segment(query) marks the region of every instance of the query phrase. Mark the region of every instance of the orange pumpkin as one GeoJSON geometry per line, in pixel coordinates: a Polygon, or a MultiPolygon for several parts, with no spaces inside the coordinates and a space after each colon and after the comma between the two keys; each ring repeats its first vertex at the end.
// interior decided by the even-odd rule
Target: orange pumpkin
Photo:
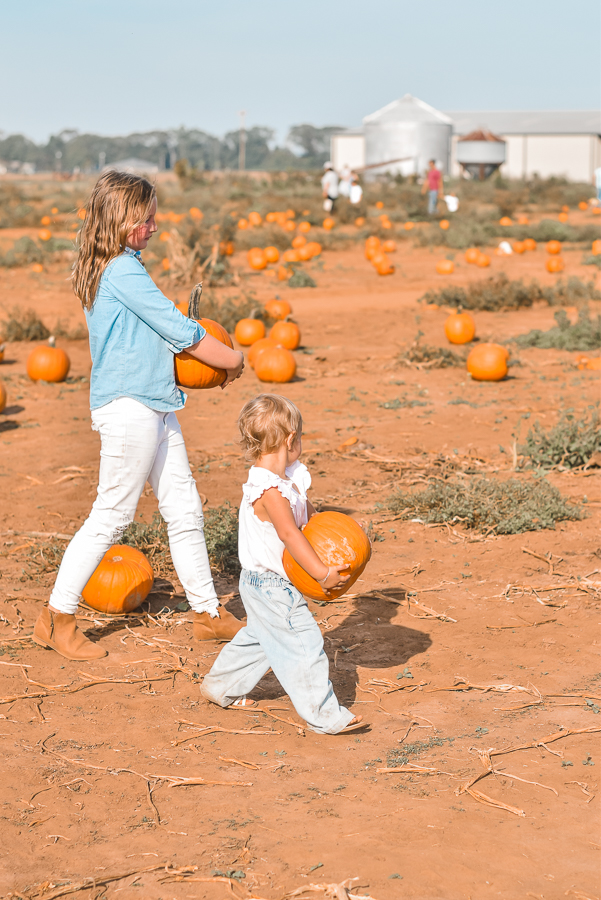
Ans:
{"type": "Polygon", "coordinates": [[[273,223],[277,221],[277,213],[271,211],[267,213],[265,217],[265,221],[269,223],[273,223]]]}
{"type": "Polygon", "coordinates": [[[283,556],[283,563],[286,574],[295,587],[305,596],[315,600],[326,601],[335,599],[343,595],[357,580],[364,570],[371,556],[371,547],[368,537],[356,521],[349,516],[338,512],[326,511],[314,515],[303,529],[303,533],[323,563],[328,566],[346,567],[343,573],[351,576],[345,583],[326,594],[320,584],[306,572],[301,567],[285,549],[283,556]]]}
{"type": "MultiPolygon", "coordinates": [[[[7,393],[4,384],[0,381],[0,414],[5,409],[7,400],[7,393]]],[[[3,350],[2,355],[3,357],[3,350]]]]}
{"type": "Polygon", "coordinates": [[[289,219],[294,219],[296,215],[296,212],[292,209],[290,208],[285,211],[285,216],[289,219]]]}
{"type": "Polygon", "coordinates": [[[188,301],[184,300],[183,301],[175,302],[174,304],[176,308],[180,312],[187,317],[188,315],[189,305],[188,301]]]}
{"type": "Polygon", "coordinates": [[[529,220],[527,215],[523,214],[519,214],[517,220],[519,225],[525,225],[529,224],[529,220]]]}
{"type": "Polygon", "coordinates": [[[592,242],[592,254],[595,255],[601,255],[601,239],[597,239],[592,242]]]}
{"type": "Polygon", "coordinates": [[[307,239],[303,235],[299,234],[293,238],[291,243],[293,248],[298,249],[302,247],[307,243],[307,239]]]}
{"type": "MultiPolygon", "coordinates": [[[[183,350],[174,357],[176,383],[182,387],[190,389],[211,389],[222,384],[227,376],[225,370],[208,365],[198,360],[183,350]]],[[[224,344],[233,349],[233,344],[228,333],[220,324],[209,319],[201,318],[199,322],[206,332],[224,344]]]]}
{"type": "Polygon", "coordinates": [[[41,218],[40,223],[43,226],[49,226],[51,223],[51,217],[46,215],[41,218]]]}
{"type": "Polygon", "coordinates": [[[262,217],[257,211],[253,211],[248,214],[248,219],[249,225],[256,227],[262,224],[262,217]]]}
{"type": "Polygon", "coordinates": [[[436,272],[441,275],[452,274],[454,271],[454,263],[450,260],[445,259],[443,260],[439,260],[436,264],[436,272]]]}
{"type": "Polygon", "coordinates": [[[526,248],[523,241],[515,241],[512,245],[513,252],[519,254],[523,254],[526,250],[526,248]]]}
{"type": "Polygon", "coordinates": [[[270,245],[264,248],[264,254],[266,259],[268,263],[277,263],[279,260],[279,251],[274,245],[270,245]]]}
{"type": "Polygon", "coordinates": [[[98,611],[113,615],[119,615],[128,613],[139,607],[149,594],[154,580],[154,573],[148,560],[139,550],[126,545],[114,545],[107,551],[82,592],[82,597],[89,606],[98,611]]]}
{"type": "Polygon", "coordinates": [[[564,223],[568,222],[569,216],[567,212],[560,212],[558,215],[558,220],[563,223],[564,223]]]}
{"type": "Polygon", "coordinates": [[[388,218],[382,218],[381,225],[382,228],[386,229],[390,229],[392,228],[392,224],[388,218]]]}
{"type": "Polygon", "coordinates": [[[554,274],[562,272],[565,267],[564,259],[560,256],[551,256],[546,260],[545,267],[548,272],[554,274]]]}
{"type": "Polygon", "coordinates": [[[309,232],[311,228],[311,223],[307,221],[303,221],[299,223],[298,227],[298,231],[305,234],[309,232]]]}
{"type": "Polygon", "coordinates": [[[239,344],[243,346],[250,346],[260,339],[265,337],[266,332],[264,323],[260,319],[250,318],[244,318],[239,320],[235,327],[235,337],[239,344]]]}
{"type": "Polygon", "coordinates": [[[363,217],[357,217],[354,222],[355,226],[360,227],[362,227],[365,223],[365,218],[363,217]]]}
{"type": "Polygon", "coordinates": [[[511,218],[507,216],[503,216],[498,223],[502,226],[507,227],[512,225],[513,223],[511,218]]]}
{"type": "Polygon", "coordinates": [[[285,220],[283,226],[284,230],[288,232],[294,232],[296,229],[296,224],[294,221],[290,220],[285,220]]]}
{"type": "Polygon", "coordinates": [[[52,215],[56,215],[59,211],[60,210],[56,207],[52,207],[51,210],[52,215]]]}
{"type": "Polygon", "coordinates": [[[588,203],[585,201],[580,201],[578,204],[578,208],[582,211],[586,211],[588,208],[588,203]]]}
{"type": "Polygon", "coordinates": [[[189,210],[189,214],[192,219],[196,221],[200,221],[203,219],[204,215],[201,210],[197,207],[192,206],[189,210]]]}
{"type": "Polygon", "coordinates": [[[278,280],[283,281],[287,280],[292,274],[289,269],[284,266],[280,265],[277,270],[277,276],[278,280]]]}
{"type": "Polygon", "coordinates": [[[235,247],[233,241],[221,241],[219,244],[219,252],[224,256],[230,256],[234,254],[235,247]]]}
{"type": "Polygon", "coordinates": [[[547,242],[546,247],[547,252],[551,255],[557,255],[561,253],[562,245],[558,240],[551,240],[547,242]]]}
{"type": "Polygon", "coordinates": [[[300,261],[309,261],[313,256],[312,248],[310,244],[306,244],[297,250],[298,256],[300,261]]]}
{"type": "Polygon", "coordinates": [[[313,241],[305,245],[305,248],[311,252],[311,257],[319,256],[322,251],[322,246],[320,243],[313,241]]]}
{"type": "Polygon", "coordinates": [[[380,240],[377,236],[373,235],[366,239],[365,244],[365,258],[371,261],[380,248],[380,240]]]}
{"type": "Polygon", "coordinates": [[[476,332],[475,322],[471,315],[466,312],[458,312],[450,315],[445,322],[444,330],[447,338],[452,344],[463,344],[471,342],[475,336],[476,332]]]}
{"type": "Polygon", "coordinates": [[[563,205],[562,208],[562,212],[569,212],[569,206],[565,205],[563,205]]]}
{"type": "Polygon", "coordinates": [[[295,322],[282,320],[276,322],[270,330],[269,337],[277,343],[289,350],[296,350],[300,344],[301,336],[300,330],[298,326],[295,322]]]}
{"type": "Polygon", "coordinates": [[[385,206],[384,205],[383,201],[377,201],[375,205],[377,209],[381,209],[385,206]]]}
{"type": "Polygon", "coordinates": [[[161,264],[163,270],[166,271],[170,270],[171,266],[170,260],[166,257],[162,259],[161,264]]]}
{"type": "Polygon", "coordinates": [[[84,220],[86,217],[86,209],[84,208],[80,208],[77,213],[78,217],[80,220],[84,220]]]}
{"type": "Polygon", "coordinates": [[[411,222],[406,222],[403,227],[404,227],[405,230],[411,230],[415,227],[415,223],[411,222]]]}
{"type": "Polygon", "coordinates": [[[325,230],[331,230],[334,228],[335,224],[335,220],[331,217],[326,217],[323,221],[322,225],[325,230]]]}
{"type": "Polygon", "coordinates": [[[529,252],[535,251],[537,248],[537,243],[534,239],[530,238],[526,238],[523,242],[525,250],[529,252]]]}
{"type": "Polygon", "coordinates": [[[450,226],[449,220],[443,219],[439,221],[439,227],[443,230],[448,230],[450,226]]]}
{"type": "Polygon", "coordinates": [[[467,369],[473,379],[480,381],[501,381],[507,374],[508,351],[503,347],[493,343],[482,343],[472,349],[467,359],[467,369]]]}
{"type": "Polygon", "coordinates": [[[245,218],[240,218],[238,221],[237,225],[238,229],[243,230],[247,229],[249,227],[249,223],[247,219],[245,218]]]}
{"type": "Polygon", "coordinates": [[[397,248],[396,242],[393,240],[385,240],[382,245],[382,250],[386,253],[391,253],[396,252],[397,248]]]}
{"type": "Polygon", "coordinates": [[[599,206],[594,206],[592,210],[593,215],[601,215],[601,207],[599,206]]]}
{"type": "Polygon", "coordinates": [[[38,237],[41,241],[48,242],[52,237],[52,233],[49,229],[43,228],[38,233],[38,237]]]}
{"type": "Polygon", "coordinates": [[[476,260],[476,264],[480,267],[486,267],[490,266],[491,259],[487,254],[480,252],[476,260]]]}
{"type": "Polygon", "coordinates": [[[31,380],[55,383],[63,382],[67,377],[70,367],[70,360],[66,352],[54,345],[54,338],[50,338],[47,344],[36,347],[30,354],[27,361],[27,373],[31,380]]]}
{"type": "Polygon", "coordinates": [[[283,252],[283,260],[286,262],[299,262],[300,258],[297,249],[289,249],[283,252]]]}
{"type": "Polygon", "coordinates": [[[256,374],[260,381],[278,383],[287,383],[291,381],[296,372],[296,363],[293,355],[290,351],[284,347],[275,345],[275,347],[263,347],[254,359],[254,369],[256,374]]]}
{"type": "Polygon", "coordinates": [[[465,261],[469,264],[476,264],[479,255],[481,251],[477,248],[473,247],[474,248],[468,248],[465,253],[465,261]]]}
{"type": "Polygon", "coordinates": [[[44,271],[43,266],[41,263],[33,263],[31,267],[32,272],[34,272],[39,274],[43,272],[44,271]]]}
{"type": "Polygon", "coordinates": [[[248,352],[247,357],[248,362],[251,368],[254,368],[256,357],[264,350],[268,348],[274,348],[278,346],[277,342],[268,337],[265,337],[258,340],[253,344],[248,352]]]}
{"type": "Polygon", "coordinates": [[[292,307],[287,301],[276,298],[266,302],[264,307],[269,317],[275,320],[283,320],[292,313],[292,307]]]}
{"type": "Polygon", "coordinates": [[[255,270],[261,270],[267,267],[268,262],[264,250],[258,247],[252,247],[247,254],[247,259],[250,267],[255,270]]]}

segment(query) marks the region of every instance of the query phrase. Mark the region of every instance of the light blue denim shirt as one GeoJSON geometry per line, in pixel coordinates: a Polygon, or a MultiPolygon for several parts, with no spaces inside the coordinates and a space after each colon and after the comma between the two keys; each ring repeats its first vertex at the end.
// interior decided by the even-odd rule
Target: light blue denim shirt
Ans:
{"type": "Polygon", "coordinates": [[[90,391],[90,409],[97,409],[120,397],[132,398],[153,409],[168,412],[184,407],[186,395],[176,386],[174,374],[174,354],[190,347],[203,338],[206,332],[198,323],[184,316],[154,283],[142,264],[139,254],[126,247],[125,252],[111,261],[103,273],[96,298],[91,309],[85,311],[89,332],[92,367],[90,391]]]}

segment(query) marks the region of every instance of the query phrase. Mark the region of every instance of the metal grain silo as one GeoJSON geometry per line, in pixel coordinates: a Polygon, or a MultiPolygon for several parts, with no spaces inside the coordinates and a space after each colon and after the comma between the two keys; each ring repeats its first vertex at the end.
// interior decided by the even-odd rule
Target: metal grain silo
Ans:
{"type": "Polygon", "coordinates": [[[506,144],[503,139],[486,130],[478,130],[459,138],[456,148],[456,160],[474,179],[485,180],[505,162],[506,156],[506,144]]]}
{"type": "Polygon", "coordinates": [[[406,95],[363,119],[365,139],[365,177],[370,180],[384,173],[408,175],[424,173],[430,159],[434,159],[445,174],[449,171],[452,123],[450,118],[412,95],[406,95]]]}

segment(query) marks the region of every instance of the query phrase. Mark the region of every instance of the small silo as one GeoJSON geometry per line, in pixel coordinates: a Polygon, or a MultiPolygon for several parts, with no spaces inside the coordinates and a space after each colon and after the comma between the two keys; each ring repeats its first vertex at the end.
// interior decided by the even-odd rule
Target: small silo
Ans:
{"type": "Polygon", "coordinates": [[[486,130],[477,130],[458,139],[456,146],[456,160],[470,176],[481,181],[489,177],[506,161],[506,144],[503,139],[486,130]]]}
{"type": "Polygon", "coordinates": [[[363,119],[365,139],[365,176],[369,181],[383,173],[409,175],[424,173],[427,168],[429,159],[434,159],[445,174],[449,171],[452,123],[450,118],[412,95],[406,95],[363,119]]]}

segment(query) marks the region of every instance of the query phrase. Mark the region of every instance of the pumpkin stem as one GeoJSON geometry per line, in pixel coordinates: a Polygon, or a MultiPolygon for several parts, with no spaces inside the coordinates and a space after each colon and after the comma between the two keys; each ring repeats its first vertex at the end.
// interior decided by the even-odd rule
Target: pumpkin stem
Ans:
{"type": "Polygon", "coordinates": [[[50,336],[48,339],[48,344],[50,347],[54,347],[56,342],[54,336],[50,336]]]}
{"type": "Polygon", "coordinates": [[[199,305],[202,292],[202,281],[194,286],[191,292],[188,309],[188,317],[197,320],[200,318],[199,309],[199,305]]]}

